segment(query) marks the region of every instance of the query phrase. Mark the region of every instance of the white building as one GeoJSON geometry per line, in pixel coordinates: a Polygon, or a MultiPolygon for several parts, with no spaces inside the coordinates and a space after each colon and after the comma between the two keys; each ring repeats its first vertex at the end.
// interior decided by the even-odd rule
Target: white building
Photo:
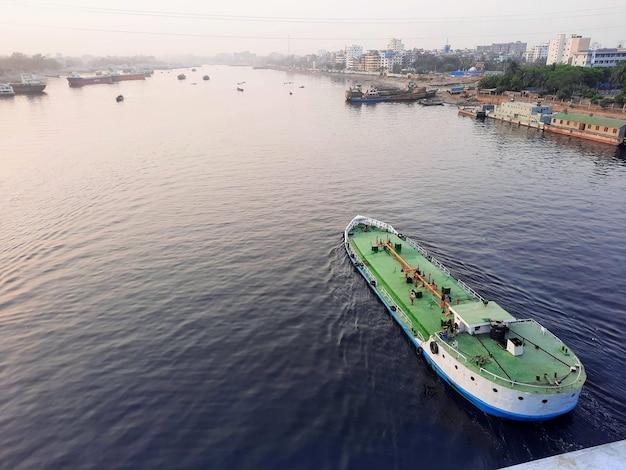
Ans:
{"type": "Polygon", "coordinates": [[[559,34],[554,38],[549,41],[549,47],[546,65],[557,64],[570,64],[572,60],[573,55],[579,52],[584,51],[589,49],[591,38],[583,38],[582,36],[573,34],[567,36],[563,34],[559,34]]]}
{"type": "Polygon", "coordinates": [[[403,45],[401,40],[399,39],[392,38],[389,42],[387,47],[387,51],[388,50],[398,53],[404,51],[404,45],[403,45]]]}
{"type": "Polygon", "coordinates": [[[548,55],[549,47],[549,42],[537,46],[533,46],[522,55],[527,62],[532,63],[538,60],[543,59],[547,59],[548,55]]]}
{"type": "Polygon", "coordinates": [[[358,64],[358,60],[363,54],[363,50],[362,46],[356,45],[352,45],[345,48],[345,57],[346,69],[350,69],[354,70],[356,67],[357,62],[358,64]]]}
{"type": "Polygon", "coordinates": [[[507,121],[516,121],[526,125],[533,124],[538,124],[541,120],[542,115],[548,114],[552,114],[552,106],[544,106],[539,103],[513,102],[504,102],[496,107],[491,117],[507,121]]]}
{"type": "Polygon", "coordinates": [[[573,56],[571,65],[585,67],[612,67],[616,65],[620,62],[626,60],[626,48],[605,48],[603,49],[589,50],[576,53],[573,56]]]}

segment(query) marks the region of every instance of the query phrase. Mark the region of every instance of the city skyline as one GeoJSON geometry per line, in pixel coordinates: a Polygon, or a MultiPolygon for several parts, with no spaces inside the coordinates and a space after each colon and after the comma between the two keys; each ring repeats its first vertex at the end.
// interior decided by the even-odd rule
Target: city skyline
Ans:
{"type": "Polygon", "coordinates": [[[562,0],[556,0],[548,5],[532,0],[520,5],[504,5],[493,0],[482,2],[479,10],[468,2],[446,1],[425,7],[403,0],[390,5],[364,7],[353,0],[336,5],[326,0],[304,5],[275,0],[258,3],[242,0],[236,4],[213,5],[192,0],[180,0],[174,5],[163,0],[101,1],[59,0],[59,3],[41,0],[24,1],[0,0],[4,12],[0,21],[0,55],[9,55],[14,52],[73,55],[142,55],[163,56],[181,54],[210,55],[221,53],[249,51],[258,55],[267,55],[273,52],[300,55],[315,53],[320,49],[335,51],[356,43],[365,49],[384,49],[391,38],[401,39],[406,49],[442,49],[446,43],[454,49],[474,49],[479,45],[520,41],[531,47],[546,42],[557,34],[579,34],[604,47],[615,47],[626,38],[626,13],[618,1],[596,1],[592,8],[583,8],[562,0]]]}

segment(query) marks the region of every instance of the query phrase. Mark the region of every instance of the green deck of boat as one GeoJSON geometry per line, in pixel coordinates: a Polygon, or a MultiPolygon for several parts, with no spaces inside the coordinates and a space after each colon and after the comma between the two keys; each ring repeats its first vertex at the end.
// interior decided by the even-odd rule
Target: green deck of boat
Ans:
{"type": "MultiPolygon", "coordinates": [[[[393,248],[400,245],[396,251],[412,268],[419,268],[425,279],[437,283],[439,293],[442,287],[450,288],[451,306],[469,323],[488,322],[492,320],[514,320],[512,316],[493,301],[485,304],[457,284],[457,280],[444,272],[418,251],[394,234],[378,230],[374,227],[355,227],[350,234],[350,246],[376,278],[378,289],[384,287],[407,316],[399,315],[400,320],[416,337],[420,331],[425,339],[441,331],[443,323],[452,317],[442,313],[439,299],[428,288],[420,288],[424,295],[410,303],[410,292],[417,287],[408,283],[401,264],[393,254],[381,247],[376,251],[371,249],[380,242],[388,240],[393,248]]],[[[519,356],[514,356],[488,334],[478,334],[460,333],[440,341],[445,351],[459,358],[472,369],[487,376],[491,373],[516,383],[515,387],[533,389],[522,384],[540,386],[545,393],[544,387],[554,385],[555,377],[564,385],[574,385],[576,377],[584,381],[586,375],[572,372],[572,367],[580,364],[578,360],[559,339],[532,320],[512,323],[506,338],[517,337],[524,341],[524,353],[519,356]]],[[[502,380],[502,385],[512,384],[502,380]]]]}

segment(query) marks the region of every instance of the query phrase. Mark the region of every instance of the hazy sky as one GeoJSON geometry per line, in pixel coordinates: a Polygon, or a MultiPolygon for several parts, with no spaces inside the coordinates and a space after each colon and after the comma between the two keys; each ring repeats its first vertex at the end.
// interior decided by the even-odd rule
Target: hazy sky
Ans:
{"type": "Polygon", "coordinates": [[[402,39],[406,49],[415,47],[429,49],[441,48],[447,41],[454,48],[472,48],[497,42],[523,41],[529,46],[541,44],[559,33],[576,33],[588,38],[602,47],[615,47],[626,39],[626,11],[623,0],[598,0],[587,2],[567,0],[538,1],[484,0],[436,0],[432,1],[406,0],[387,1],[325,0],[175,0],[0,0],[0,55],[9,55],[13,52],[74,55],[164,55],[179,54],[212,55],[216,53],[248,51],[263,55],[273,52],[299,54],[316,53],[321,49],[333,51],[356,43],[365,49],[384,49],[391,37],[402,39]]]}

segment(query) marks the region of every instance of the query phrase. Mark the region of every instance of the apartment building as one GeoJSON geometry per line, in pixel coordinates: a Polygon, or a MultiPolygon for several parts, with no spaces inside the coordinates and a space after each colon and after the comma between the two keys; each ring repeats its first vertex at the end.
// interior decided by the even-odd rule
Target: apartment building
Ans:
{"type": "Polygon", "coordinates": [[[526,62],[532,63],[538,60],[543,59],[547,59],[548,55],[549,47],[549,42],[539,45],[533,46],[525,52],[523,56],[526,62]]]}
{"type": "Polygon", "coordinates": [[[589,38],[583,38],[582,36],[573,34],[568,35],[560,34],[549,41],[549,47],[546,65],[557,64],[571,64],[573,55],[579,52],[588,50],[591,39],[589,38]]]}
{"type": "Polygon", "coordinates": [[[612,67],[616,65],[620,62],[626,60],[626,48],[605,48],[601,49],[583,51],[573,54],[571,65],[585,67],[612,67]]]}

